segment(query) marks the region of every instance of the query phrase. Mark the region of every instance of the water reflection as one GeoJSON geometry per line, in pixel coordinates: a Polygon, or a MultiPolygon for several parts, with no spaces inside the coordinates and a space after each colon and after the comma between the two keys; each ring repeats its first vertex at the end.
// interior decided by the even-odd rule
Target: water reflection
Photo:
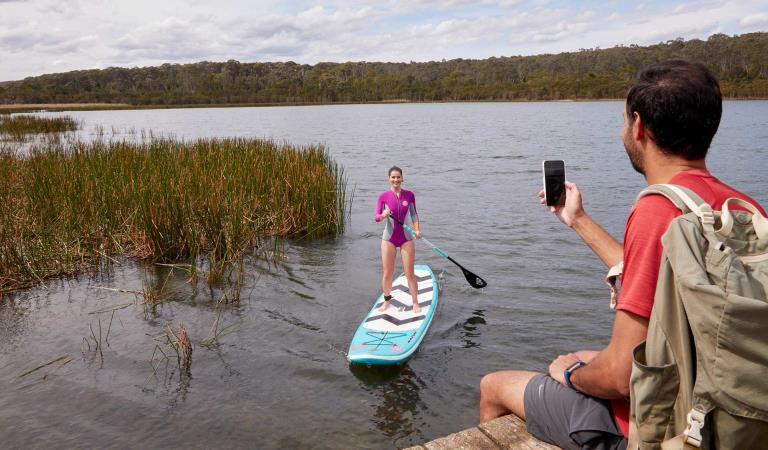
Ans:
{"type": "Polygon", "coordinates": [[[10,294],[0,298],[0,341],[7,345],[14,344],[24,336],[28,327],[28,318],[31,308],[29,299],[22,295],[10,294]]]}
{"type": "Polygon", "coordinates": [[[481,344],[475,339],[481,336],[481,326],[486,325],[485,314],[485,310],[474,310],[472,316],[465,320],[463,325],[462,338],[464,348],[470,348],[477,347],[481,344]]]}
{"type": "Polygon", "coordinates": [[[174,276],[174,269],[169,267],[147,264],[145,267],[143,286],[141,292],[137,294],[137,298],[144,308],[145,314],[147,319],[158,319],[162,314],[158,306],[167,301],[177,299],[180,295],[176,292],[191,288],[189,284],[184,285],[184,283],[179,276],[174,276]]]}
{"type": "Polygon", "coordinates": [[[291,251],[289,255],[295,260],[291,261],[300,267],[311,267],[318,268],[329,267],[334,268],[337,264],[336,258],[339,251],[339,240],[332,238],[328,238],[309,240],[300,238],[291,240],[291,251]]]}
{"type": "Polygon", "coordinates": [[[181,403],[185,402],[190,391],[193,378],[191,372],[187,372],[182,368],[178,364],[173,358],[155,358],[153,355],[152,368],[152,372],[143,385],[137,386],[144,394],[151,394],[159,398],[163,398],[167,409],[172,409],[176,407],[181,403]]]}
{"type": "Polygon", "coordinates": [[[462,322],[457,321],[448,328],[438,333],[438,340],[449,342],[457,340],[461,342],[461,347],[466,349],[480,346],[482,341],[482,334],[483,329],[486,324],[485,313],[485,309],[478,309],[473,311],[471,315],[462,322]]]}
{"type": "Polygon", "coordinates": [[[408,365],[372,366],[357,364],[350,364],[350,371],[360,380],[362,387],[373,395],[377,402],[373,407],[373,416],[372,421],[374,428],[395,441],[419,434],[419,412],[426,408],[419,396],[420,390],[426,386],[424,382],[408,365]]]}
{"type": "Polygon", "coordinates": [[[408,367],[404,364],[381,365],[349,364],[349,369],[357,379],[361,381],[361,385],[367,389],[380,386],[394,380],[408,367]]]}

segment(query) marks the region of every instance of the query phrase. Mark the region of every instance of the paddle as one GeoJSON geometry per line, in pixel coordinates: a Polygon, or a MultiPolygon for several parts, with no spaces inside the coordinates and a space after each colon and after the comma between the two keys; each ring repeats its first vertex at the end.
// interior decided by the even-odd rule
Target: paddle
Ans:
{"type": "MultiPolygon", "coordinates": [[[[486,281],[481,278],[464,267],[424,237],[422,235],[421,239],[429,245],[439,254],[453,263],[461,269],[467,281],[472,287],[477,289],[486,287],[487,285],[486,281]]],[[[389,217],[390,217],[414,235],[417,233],[410,226],[405,224],[390,214],[389,217]]]]}

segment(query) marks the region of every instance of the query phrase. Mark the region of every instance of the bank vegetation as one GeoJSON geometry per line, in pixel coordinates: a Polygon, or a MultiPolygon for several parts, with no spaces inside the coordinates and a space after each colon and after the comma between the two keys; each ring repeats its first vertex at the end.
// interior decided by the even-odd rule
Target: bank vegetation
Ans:
{"type": "Polygon", "coordinates": [[[4,136],[14,140],[21,140],[26,136],[32,134],[59,133],[78,130],[81,124],[71,117],[67,116],[53,117],[43,117],[23,114],[23,115],[9,115],[0,115],[0,137],[4,136]]]}
{"type": "Polygon", "coordinates": [[[702,62],[720,78],[725,98],[768,98],[768,33],[751,33],[738,36],[714,35],[705,40],[674,40],[650,46],[621,46],[605,49],[586,49],[576,52],[530,56],[494,57],[480,60],[460,59],[445,61],[398,63],[364,62],[301,64],[290,62],[269,63],[203,62],[192,64],[166,64],[156,67],[85,70],[39,76],[0,84],[0,103],[119,103],[137,105],[297,104],[347,102],[434,101],[475,101],[612,99],[621,98],[639,70],[651,63],[672,58],[679,58],[702,62]]]}
{"type": "Polygon", "coordinates": [[[342,167],[335,163],[322,146],[297,147],[266,140],[241,138],[186,141],[154,138],[148,142],[62,141],[39,144],[22,153],[7,148],[0,152],[0,294],[36,284],[52,277],[77,274],[113,260],[114,255],[126,255],[160,263],[179,264],[190,269],[194,278],[199,270],[224,273],[230,268],[242,265],[242,259],[250,250],[259,248],[267,239],[333,236],[343,232],[346,212],[346,184],[342,167]]]}

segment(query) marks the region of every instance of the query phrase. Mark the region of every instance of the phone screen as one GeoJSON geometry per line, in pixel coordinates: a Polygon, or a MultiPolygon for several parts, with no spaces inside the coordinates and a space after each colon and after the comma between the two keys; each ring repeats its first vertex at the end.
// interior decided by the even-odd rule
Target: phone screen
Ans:
{"type": "Polygon", "coordinates": [[[565,165],[563,160],[545,160],[543,163],[544,188],[546,199],[546,204],[550,206],[557,205],[565,205],[565,165]]]}

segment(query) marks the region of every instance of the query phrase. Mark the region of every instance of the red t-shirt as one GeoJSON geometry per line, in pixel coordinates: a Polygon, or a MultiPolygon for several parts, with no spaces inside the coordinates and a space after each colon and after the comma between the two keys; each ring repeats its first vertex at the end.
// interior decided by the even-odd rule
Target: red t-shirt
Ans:
{"type": "MultiPolygon", "coordinates": [[[[641,198],[635,205],[628,218],[625,231],[623,260],[624,268],[621,280],[621,291],[616,310],[627,311],[647,319],[651,314],[663,249],[661,238],[672,220],[683,213],[671,201],[660,195],[649,195],[641,198]]],[[[755,205],[765,216],[765,212],[754,199],[729,187],[702,168],[678,173],[668,183],[690,188],[716,210],[721,209],[723,202],[730,197],[738,197],[755,205]]],[[[612,407],[617,424],[625,436],[629,436],[629,403],[625,400],[612,400],[612,407]]]]}

